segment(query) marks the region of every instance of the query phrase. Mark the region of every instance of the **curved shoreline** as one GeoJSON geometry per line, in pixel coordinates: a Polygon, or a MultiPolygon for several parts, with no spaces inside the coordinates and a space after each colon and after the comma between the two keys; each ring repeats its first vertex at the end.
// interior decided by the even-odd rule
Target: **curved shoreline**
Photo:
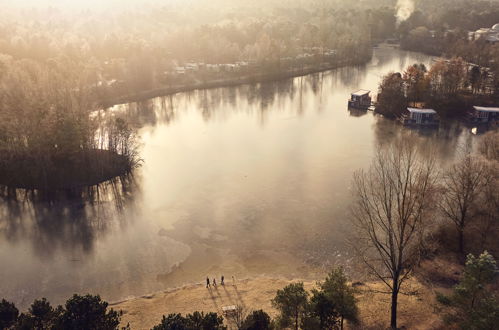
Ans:
{"type": "Polygon", "coordinates": [[[168,86],[142,91],[121,96],[113,97],[102,102],[102,108],[108,108],[117,105],[144,101],[148,99],[176,94],[177,93],[186,92],[198,90],[237,86],[247,84],[271,82],[318,73],[350,66],[365,65],[371,60],[371,58],[361,63],[340,63],[332,65],[322,65],[304,68],[294,69],[276,73],[268,74],[260,72],[222,79],[217,79],[181,85],[168,86]]]}

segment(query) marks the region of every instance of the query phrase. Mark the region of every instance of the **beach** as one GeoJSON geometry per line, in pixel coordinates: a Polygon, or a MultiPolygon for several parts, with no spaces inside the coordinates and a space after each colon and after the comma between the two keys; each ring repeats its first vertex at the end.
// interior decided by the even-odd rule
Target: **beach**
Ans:
{"type": "MultiPolygon", "coordinates": [[[[204,282],[185,286],[135,298],[113,304],[111,308],[123,311],[122,326],[130,325],[132,329],[150,329],[161,321],[162,316],[171,313],[182,313],[183,315],[197,311],[222,313],[222,306],[240,305],[246,313],[256,310],[263,309],[273,318],[279,314],[272,306],[271,301],[278,290],[290,283],[301,281],[281,278],[258,277],[251,279],[236,280],[234,285],[231,279],[226,279],[226,286],[219,285],[215,288],[207,289],[204,282]]],[[[443,326],[437,313],[437,308],[433,289],[422,284],[416,279],[410,279],[405,285],[403,292],[399,297],[399,325],[412,329],[437,329],[443,326]]],[[[375,329],[386,328],[389,323],[390,296],[385,285],[378,282],[371,282],[361,283],[353,283],[358,291],[357,295],[360,312],[361,325],[353,326],[347,324],[347,328],[375,329]]],[[[315,281],[307,281],[303,283],[308,292],[317,285],[315,281]]]]}

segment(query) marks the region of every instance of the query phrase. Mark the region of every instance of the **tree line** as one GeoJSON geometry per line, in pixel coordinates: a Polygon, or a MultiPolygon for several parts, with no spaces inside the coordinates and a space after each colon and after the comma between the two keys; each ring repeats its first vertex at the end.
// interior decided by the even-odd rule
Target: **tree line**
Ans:
{"type": "Polygon", "coordinates": [[[422,105],[433,108],[443,117],[461,117],[475,105],[489,105],[494,106],[499,99],[499,72],[494,72],[488,68],[470,64],[457,56],[449,60],[442,59],[437,61],[429,68],[422,64],[414,64],[410,66],[402,73],[389,73],[384,76],[379,86],[379,92],[377,98],[376,111],[388,117],[394,118],[400,116],[407,107],[422,105]]]}
{"type": "Polygon", "coordinates": [[[448,7],[440,1],[419,1],[418,9],[405,21],[400,24],[396,33],[400,40],[401,48],[449,58],[460,57],[466,61],[484,67],[488,67],[497,73],[498,69],[495,59],[499,56],[499,45],[487,42],[482,39],[476,39],[470,36],[468,32],[473,32],[481,28],[489,28],[499,22],[498,1],[447,1],[448,7]]]}
{"type": "MultiPolygon", "coordinates": [[[[241,61],[257,64],[250,70],[263,73],[284,69],[283,59],[295,59],[300,55],[316,55],[315,62],[323,62],[325,51],[335,52],[328,60],[335,63],[354,64],[366,62],[371,57],[371,47],[373,40],[381,40],[393,34],[396,22],[394,8],[380,6],[379,2],[371,1],[362,7],[343,3],[301,3],[297,1],[285,6],[272,4],[219,6],[204,4],[194,8],[188,5],[149,5],[131,9],[116,8],[112,11],[101,13],[89,10],[83,15],[66,13],[56,8],[32,10],[12,10],[0,24],[0,61],[8,65],[11,60],[29,59],[41,64],[61,56],[88,68],[101,100],[116,96],[178,83],[181,77],[169,75],[175,68],[189,62],[212,64],[234,63],[241,61]]],[[[294,61],[296,67],[302,62],[294,61]]]]}
{"type": "MultiPolygon", "coordinates": [[[[240,330],[272,330],[276,329],[339,330],[343,329],[346,323],[351,327],[361,326],[361,317],[359,313],[358,300],[355,296],[357,291],[349,282],[342,269],[338,268],[331,272],[323,282],[319,282],[316,289],[312,289],[311,294],[305,290],[302,282],[292,283],[277,292],[272,304],[278,311],[278,315],[274,320],[264,310],[255,310],[248,313],[239,305],[235,314],[224,317],[215,312],[206,313],[197,311],[183,316],[178,313],[164,315],[160,323],[154,326],[151,330],[225,330],[229,327],[240,330]]],[[[26,313],[20,313],[14,304],[2,299],[0,303],[0,330],[9,330],[36,329],[43,330],[87,330],[100,329],[107,330],[130,329],[130,325],[120,325],[123,312],[109,309],[109,305],[98,296],[87,295],[83,296],[74,294],[63,306],[54,307],[45,299],[35,300],[26,313]]],[[[465,329],[492,329],[499,320],[499,313],[496,307],[499,302],[497,296],[490,291],[497,278],[497,266],[493,256],[485,252],[478,256],[468,255],[461,280],[450,295],[437,294],[436,299],[447,310],[441,314],[445,324],[459,326],[465,329]]]]}

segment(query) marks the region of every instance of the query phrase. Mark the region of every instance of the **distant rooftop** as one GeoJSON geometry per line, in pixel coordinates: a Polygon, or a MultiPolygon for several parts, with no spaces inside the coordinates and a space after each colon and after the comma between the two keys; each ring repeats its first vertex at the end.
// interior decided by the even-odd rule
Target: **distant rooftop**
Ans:
{"type": "Polygon", "coordinates": [[[362,90],[362,89],[357,91],[353,93],[352,94],[352,95],[359,96],[361,96],[369,94],[371,92],[368,90],[362,90]]]}
{"type": "Polygon", "coordinates": [[[437,112],[435,110],[431,109],[427,109],[411,108],[407,108],[408,111],[412,113],[417,113],[432,114],[436,114],[437,112]]]}
{"type": "Polygon", "coordinates": [[[475,110],[479,111],[488,112],[499,112],[499,107],[488,107],[474,106],[475,110]]]}

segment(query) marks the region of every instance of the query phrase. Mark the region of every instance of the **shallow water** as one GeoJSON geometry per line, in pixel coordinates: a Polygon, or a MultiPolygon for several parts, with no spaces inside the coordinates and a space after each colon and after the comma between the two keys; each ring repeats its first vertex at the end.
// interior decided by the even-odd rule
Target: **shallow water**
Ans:
{"type": "MultiPolygon", "coordinates": [[[[102,186],[90,199],[70,197],[55,203],[31,202],[30,196],[20,196],[18,201],[0,201],[0,295],[24,308],[37,297],[46,297],[59,304],[73,293],[100,293],[105,299],[113,301],[185,284],[224,274],[226,278],[263,275],[316,278],[335,264],[350,265],[351,259],[345,240],[349,230],[348,210],[352,172],[367,167],[377,146],[398,138],[405,129],[393,122],[368,113],[346,110],[349,93],[359,88],[376,90],[382,75],[392,71],[398,71],[415,62],[431,63],[431,57],[389,48],[376,49],[372,62],[365,66],[342,69],[271,83],[195,91],[133,104],[113,107],[112,111],[126,115],[140,131],[143,165],[131,179],[102,186]]],[[[434,131],[418,131],[424,142],[437,148],[442,164],[452,160],[458,145],[475,138],[457,123],[434,131]]]]}

